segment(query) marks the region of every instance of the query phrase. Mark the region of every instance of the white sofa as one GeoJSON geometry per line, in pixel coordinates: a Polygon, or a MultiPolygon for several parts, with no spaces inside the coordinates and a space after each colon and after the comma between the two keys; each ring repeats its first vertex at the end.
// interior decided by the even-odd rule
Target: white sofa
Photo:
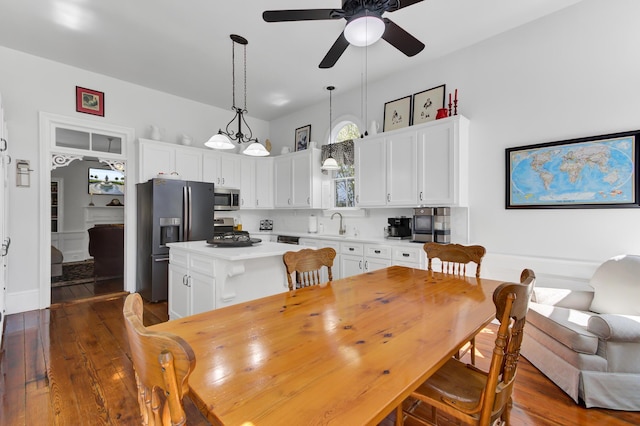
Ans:
{"type": "Polygon", "coordinates": [[[640,411],[640,256],[622,255],[608,260],[598,267],[587,287],[580,289],[550,288],[541,283],[536,285],[527,319],[521,354],[577,402],[583,401],[586,407],[600,407],[619,410],[640,411]]]}

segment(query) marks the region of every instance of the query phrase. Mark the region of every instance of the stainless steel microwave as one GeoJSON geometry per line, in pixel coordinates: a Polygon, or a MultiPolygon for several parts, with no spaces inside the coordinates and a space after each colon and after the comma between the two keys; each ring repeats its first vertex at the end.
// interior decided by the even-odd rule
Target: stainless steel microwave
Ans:
{"type": "Polygon", "coordinates": [[[214,211],[231,211],[240,209],[240,189],[219,187],[215,186],[214,189],[214,211]]]}

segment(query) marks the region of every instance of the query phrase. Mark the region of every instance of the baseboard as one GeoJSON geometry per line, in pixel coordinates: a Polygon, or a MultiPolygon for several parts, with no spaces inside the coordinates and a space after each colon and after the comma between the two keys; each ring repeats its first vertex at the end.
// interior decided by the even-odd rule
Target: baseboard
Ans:
{"type": "Polygon", "coordinates": [[[40,309],[39,308],[39,289],[10,293],[6,293],[6,315],[40,309]]]}

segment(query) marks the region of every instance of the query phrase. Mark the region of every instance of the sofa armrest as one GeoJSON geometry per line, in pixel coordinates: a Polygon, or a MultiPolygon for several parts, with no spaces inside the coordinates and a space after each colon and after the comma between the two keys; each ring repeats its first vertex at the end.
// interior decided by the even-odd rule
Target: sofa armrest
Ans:
{"type": "Polygon", "coordinates": [[[640,342],[640,316],[605,314],[598,314],[589,318],[587,330],[604,340],[610,341],[627,342],[640,342]]]}
{"type": "Polygon", "coordinates": [[[583,311],[589,311],[594,295],[594,289],[588,285],[583,285],[570,288],[542,287],[538,286],[534,287],[531,300],[536,303],[555,306],[583,311]]]}

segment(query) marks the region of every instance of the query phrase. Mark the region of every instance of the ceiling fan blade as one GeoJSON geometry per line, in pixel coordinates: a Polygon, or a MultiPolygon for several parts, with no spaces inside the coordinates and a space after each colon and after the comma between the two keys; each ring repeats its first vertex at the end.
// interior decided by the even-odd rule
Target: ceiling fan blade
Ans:
{"type": "Polygon", "coordinates": [[[397,0],[398,7],[387,9],[387,11],[392,12],[412,5],[424,1],[422,0],[397,0]]]}
{"type": "Polygon", "coordinates": [[[332,9],[306,9],[302,10],[276,10],[263,12],[263,17],[264,21],[269,22],[302,21],[309,20],[325,20],[342,18],[340,10],[332,9]]]}
{"type": "Polygon", "coordinates": [[[403,29],[387,18],[383,18],[386,28],[382,36],[382,38],[409,57],[416,55],[424,49],[425,45],[403,29]]]}
{"type": "Polygon", "coordinates": [[[342,32],[327,53],[319,65],[319,67],[324,69],[333,67],[337,61],[344,52],[349,45],[349,43],[346,39],[343,32],[342,32]]]}

